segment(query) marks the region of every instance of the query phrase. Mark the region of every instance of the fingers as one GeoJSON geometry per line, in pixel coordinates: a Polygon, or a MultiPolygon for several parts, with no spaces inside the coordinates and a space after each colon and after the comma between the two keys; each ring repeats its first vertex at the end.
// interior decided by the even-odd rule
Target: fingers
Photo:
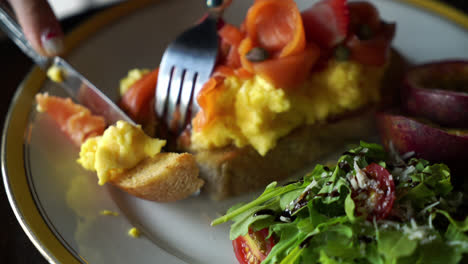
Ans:
{"type": "Polygon", "coordinates": [[[47,0],[8,0],[16,14],[19,22],[28,40],[36,51],[43,55],[51,56],[60,54],[64,49],[63,38],[63,33],[56,17],[48,3],[47,0]]]}

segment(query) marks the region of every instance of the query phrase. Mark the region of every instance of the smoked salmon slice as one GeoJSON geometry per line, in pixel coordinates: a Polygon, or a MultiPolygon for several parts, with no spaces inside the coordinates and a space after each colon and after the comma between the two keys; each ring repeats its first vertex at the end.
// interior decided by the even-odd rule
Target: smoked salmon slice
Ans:
{"type": "Polygon", "coordinates": [[[87,138],[100,135],[103,133],[106,127],[106,123],[103,117],[94,115],[91,114],[90,110],[85,107],[75,103],[69,98],[62,98],[48,95],[47,92],[43,94],[37,94],[35,98],[40,112],[45,112],[59,125],[60,129],[68,135],[75,145],[80,146],[87,138]]]}
{"type": "Polygon", "coordinates": [[[145,75],[139,80],[134,83],[122,97],[120,101],[119,105],[124,111],[130,115],[130,117],[138,123],[143,123],[149,118],[152,113],[154,107],[152,105],[156,87],[158,76],[159,68],[145,75]]]}
{"type": "Polygon", "coordinates": [[[211,78],[206,82],[200,91],[197,97],[197,101],[200,107],[200,111],[197,113],[192,122],[193,128],[195,131],[199,131],[207,125],[217,117],[222,116],[222,106],[220,106],[216,103],[216,99],[223,93],[224,89],[223,81],[225,78],[220,71],[218,75],[211,78]]]}
{"type": "Polygon", "coordinates": [[[286,90],[295,88],[306,80],[310,74],[312,68],[315,64],[320,56],[320,50],[318,46],[312,43],[310,43],[306,49],[298,54],[257,63],[253,63],[253,70],[263,78],[276,85],[277,88],[281,88],[286,90]]]}
{"type": "Polygon", "coordinates": [[[244,69],[254,74],[258,75],[274,84],[277,88],[290,89],[305,81],[313,66],[319,57],[320,53],[318,46],[313,43],[306,44],[305,33],[301,14],[297,6],[293,0],[257,0],[254,4],[248,11],[247,16],[243,24],[247,34],[245,38],[240,42],[238,49],[241,64],[244,69]],[[265,49],[270,56],[259,62],[251,62],[246,56],[253,49],[258,47],[265,49]]]}
{"type": "Polygon", "coordinates": [[[377,66],[382,66],[388,61],[390,54],[391,41],[394,37],[396,28],[395,24],[388,24],[380,21],[380,16],[376,7],[369,3],[365,2],[352,2],[348,4],[350,12],[351,19],[350,27],[353,34],[347,39],[346,44],[350,51],[351,55],[351,59],[366,65],[377,66]]]}
{"type": "Polygon", "coordinates": [[[255,2],[253,6],[248,10],[245,22],[246,31],[248,36],[253,42],[254,46],[259,46],[265,49],[275,57],[283,57],[297,54],[303,51],[306,46],[306,42],[303,24],[301,14],[296,4],[293,0],[263,0],[255,2]]]}
{"type": "Polygon", "coordinates": [[[243,38],[245,34],[241,30],[230,24],[225,24],[222,28],[218,30],[218,34],[221,39],[221,62],[222,64],[233,68],[237,68],[241,66],[240,57],[238,51],[238,47],[243,38]]]}

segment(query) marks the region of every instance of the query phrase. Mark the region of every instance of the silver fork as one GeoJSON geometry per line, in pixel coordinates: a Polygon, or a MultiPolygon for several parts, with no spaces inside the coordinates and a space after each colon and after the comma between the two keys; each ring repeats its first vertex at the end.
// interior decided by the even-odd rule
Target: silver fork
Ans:
{"type": "Polygon", "coordinates": [[[192,113],[196,113],[199,108],[196,97],[202,86],[209,78],[214,68],[218,52],[218,46],[217,23],[222,11],[221,7],[223,1],[207,0],[207,5],[210,9],[208,16],[199,24],[187,30],[177,37],[167,48],[164,53],[160,64],[159,73],[155,97],[155,110],[157,114],[167,125],[172,132],[181,132],[190,119],[192,113]]]}

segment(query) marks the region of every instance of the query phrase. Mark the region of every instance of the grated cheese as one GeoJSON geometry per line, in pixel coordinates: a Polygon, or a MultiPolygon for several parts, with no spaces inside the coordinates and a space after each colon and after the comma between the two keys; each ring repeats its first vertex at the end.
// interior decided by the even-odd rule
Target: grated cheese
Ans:
{"type": "Polygon", "coordinates": [[[366,189],[368,185],[369,181],[369,179],[366,175],[359,167],[357,164],[356,160],[354,163],[354,168],[356,172],[356,177],[358,185],[361,189],[366,189]]]}

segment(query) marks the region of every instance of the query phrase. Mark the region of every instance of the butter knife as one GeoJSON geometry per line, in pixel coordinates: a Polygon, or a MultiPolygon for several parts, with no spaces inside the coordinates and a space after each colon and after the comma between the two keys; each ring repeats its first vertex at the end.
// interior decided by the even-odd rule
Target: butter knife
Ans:
{"type": "Polygon", "coordinates": [[[49,67],[54,66],[58,67],[61,72],[62,81],[58,82],[74,100],[88,108],[93,114],[103,116],[109,126],[120,120],[123,120],[135,125],[133,120],[120,109],[116,104],[94,85],[89,81],[62,58],[57,56],[49,58],[41,55],[37,53],[26,39],[22,30],[7,8],[0,2],[0,27],[15,44],[41,68],[46,71],[49,67]]]}

